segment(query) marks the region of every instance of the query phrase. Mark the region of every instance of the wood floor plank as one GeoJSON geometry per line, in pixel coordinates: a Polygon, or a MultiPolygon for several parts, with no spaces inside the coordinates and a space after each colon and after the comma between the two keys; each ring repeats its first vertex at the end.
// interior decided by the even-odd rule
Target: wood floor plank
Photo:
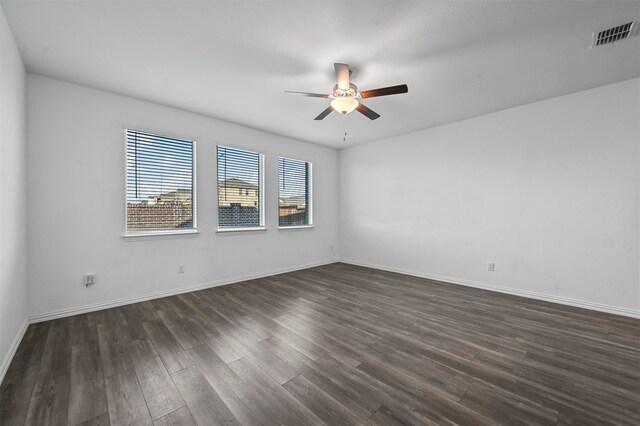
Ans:
{"type": "Polygon", "coordinates": [[[193,366],[172,374],[173,380],[186,403],[189,410],[193,417],[199,425],[241,425],[219,396],[210,385],[197,367],[193,366]]]}
{"type": "Polygon", "coordinates": [[[558,419],[558,413],[554,410],[526,399],[504,390],[490,386],[479,381],[472,384],[465,393],[461,401],[462,404],[488,417],[499,420],[502,424],[517,424],[524,418],[531,422],[542,425],[552,425],[557,423],[558,419]]]}
{"type": "Polygon", "coordinates": [[[126,340],[117,322],[110,321],[108,322],[97,324],[97,329],[102,366],[104,377],[106,378],[114,374],[132,369],[132,365],[126,347],[126,340]]]}
{"type": "Polygon", "coordinates": [[[260,345],[271,352],[290,366],[296,371],[300,373],[306,371],[307,368],[314,368],[308,366],[317,366],[312,360],[294,348],[290,346],[284,341],[274,336],[273,336],[268,339],[261,341],[260,345]]]}
{"type": "Polygon", "coordinates": [[[252,320],[261,322],[263,328],[269,331],[270,334],[285,342],[290,346],[297,350],[309,358],[314,360],[328,353],[325,349],[282,326],[270,319],[251,316],[252,320]]]}
{"type": "Polygon", "coordinates": [[[143,323],[143,326],[147,333],[147,335],[164,364],[170,374],[193,365],[190,359],[161,320],[156,320],[143,323]]]}
{"type": "Polygon", "coordinates": [[[248,315],[246,316],[241,316],[234,319],[233,322],[237,326],[250,337],[254,340],[259,342],[259,341],[272,337],[270,333],[261,323],[261,322],[255,319],[252,316],[248,315]]]}
{"type": "Polygon", "coordinates": [[[32,425],[53,425],[66,424],[68,420],[69,394],[69,375],[60,375],[56,377],[44,376],[44,378],[39,377],[36,381],[31,398],[28,410],[25,424],[32,425]]]}
{"type": "Polygon", "coordinates": [[[320,418],[328,425],[362,425],[363,421],[336,400],[316,386],[302,375],[300,375],[286,383],[283,387],[310,410],[320,418]]]}
{"type": "Polygon", "coordinates": [[[38,372],[39,365],[35,364],[22,369],[9,370],[6,375],[0,387],[0,425],[21,425],[25,424],[26,417],[38,372]]]}
{"type": "Polygon", "coordinates": [[[264,349],[259,343],[253,340],[234,324],[229,324],[217,328],[221,334],[244,352],[266,372],[280,384],[285,383],[300,374],[290,366],[269,351],[264,349]]]}
{"type": "Polygon", "coordinates": [[[185,405],[184,401],[180,395],[159,356],[155,356],[142,359],[138,359],[133,363],[135,372],[137,376],[152,419],[157,419],[185,405]]]}
{"type": "Polygon", "coordinates": [[[198,315],[189,317],[185,319],[195,331],[199,339],[205,343],[226,363],[232,362],[245,356],[246,354],[240,350],[237,346],[233,345],[230,340],[226,339],[216,328],[222,324],[229,324],[225,321],[223,322],[215,321],[216,327],[206,327],[204,318],[198,315]]]}
{"type": "Polygon", "coordinates": [[[152,343],[148,338],[143,338],[130,341],[126,345],[132,363],[138,363],[143,361],[148,358],[159,356],[152,343]]]}
{"type": "Polygon", "coordinates": [[[212,328],[224,324],[228,321],[218,314],[205,300],[200,297],[198,292],[194,293],[189,293],[180,295],[182,301],[190,308],[190,311],[186,317],[192,317],[194,314],[204,319],[203,326],[212,328]]]}
{"type": "Polygon", "coordinates": [[[140,302],[139,307],[140,305],[139,311],[143,316],[143,321],[145,322],[154,320],[159,319],[158,313],[153,304],[153,300],[148,301],[140,302]]]}
{"type": "Polygon", "coordinates": [[[72,346],[88,344],[98,344],[98,338],[96,324],[94,320],[96,318],[90,313],[73,316],[72,339],[72,346]]]}
{"type": "Polygon", "coordinates": [[[74,425],[100,416],[108,411],[106,395],[104,388],[104,381],[97,329],[96,325],[90,324],[88,315],[82,315],[74,318],[73,327],[73,342],[71,360],[70,388],[68,418],[69,424],[74,425]]]}
{"type": "Polygon", "coordinates": [[[74,426],[107,426],[111,424],[108,412],[87,420],[81,423],[79,423],[74,426]]]}
{"type": "Polygon", "coordinates": [[[420,426],[424,425],[431,426],[439,426],[443,424],[453,424],[451,423],[444,423],[429,416],[429,413],[426,413],[400,405],[393,403],[391,403],[390,408],[384,405],[379,408],[367,421],[368,424],[384,426],[391,425],[405,425],[420,426]]]}
{"type": "Polygon", "coordinates": [[[429,361],[398,350],[390,349],[384,344],[372,346],[369,353],[371,357],[357,367],[363,371],[375,371],[388,366],[396,372],[397,386],[409,389],[413,389],[417,392],[429,391],[439,393],[446,397],[457,400],[466,392],[468,383],[458,370],[439,365],[429,361]]]}
{"type": "Polygon", "coordinates": [[[259,415],[252,409],[253,403],[251,396],[252,390],[238,378],[228,366],[206,345],[203,345],[187,350],[187,352],[206,379],[240,423],[247,425],[257,425],[261,424],[260,418],[264,418],[259,415]]]}
{"type": "Polygon", "coordinates": [[[71,349],[73,318],[65,318],[52,321],[48,332],[45,346],[41,358],[38,372],[26,415],[26,424],[63,424],[67,422],[69,402],[69,388],[71,361],[71,349]]]}
{"type": "MultiPolygon", "coordinates": [[[[359,377],[367,379],[363,380],[376,389],[380,389],[384,385],[386,389],[383,396],[390,397],[399,403],[399,405],[390,404],[388,399],[384,398],[382,404],[398,414],[408,411],[421,414],[420,422],[425,419],[439,423],[490,425],[499,423],[499,421],[493,420],[491,416],[487,417],[460,403],[457,399],[448,397],[447,395],[429,388],[422,388],[416,384],[416,389],[411,388],[412,381],[389,366],[380,366],[373,370],[363,371],[360,365],[356,370],[363,373],[359,377]],[[428,401],[428,411],[420,408],[428,401]],[[401,407],[396,410],[396,406],[401,407]]],[[[347,374],[351,372],[348,366],[344,368],[337,367],[342,374],[347,374]]]]}
{"type": "Polygon", "coordinates": [[[41,357],[39,375],[42,379],[58,377],[64,375],[69,375],[71,363],[72,331],[73,320],[71,317],[52,321],[48,332],[45,346],[41,357]]]}
{"type": "Polygon", "coordinates": [[[190,411],[186,405],[154,421],[154,426],[198,426],[190,411]]]}
{"type": "Polygon", "coordinates": [[[289,424],[302,425],[321,424],[322,422],[315,414],[296,399],[271,377],[247,356],[228,365],[242,381],[252,388],[254,392],[260,394],[264,403],[269,405],[273,413],[270,417],[281,424],[289,424]]]}
{"type": "Polygon", "coordinates": [[[83,425],[160,424],[353,424],[390,425],[493,424],[640,425],[640,320],[356,266],[338,263],[74,316],[29,326],[0,387],[0,425],[79,424],[83,425]]]}
{"type": "Polygon", "coordinates": [[[205,343],[227,364],[244,357],[246,354],[234,345],[222,335],[219,331],[214,329],[208,332],[205,343]]]}
{"type": "Polygon", "coordinates": [[[97,418],[104,414],[108,413],[108,405],[102,377],[91,380],[72,382],[70,386],[69,404],[68,411],[68,423],[71,425],[79,424],[94,418],[97,418]]]}
{"type": "Polygon", "coordinates": [[[70,389],[68,418],[69,424],[74,425],[104,414],[108,411],[106,395],[104,388],[104,382],[100,352],[96,339],[87,338],[85,343],[72,346],[72,356],[70,380],[70,389]]]}
{"type": "Polygon", "coordinates": [[[164,315],[161,320],[165,326],[171,333],[176,341],[178,342],[182,349],[188,349],[195,346],[198,346],[204,343],[200,338],[199,340],[197,333],[194,333],[188,322],[183,317],[175,315],[164,315]]]}
{"type": "Polygon", "coordinates": [[[40,363],[52,322],[48,321],[29,325],[8,369],[10,370],[22,370],[40,363]]]}
{"type": "Polygon", "coordinates": [[[111,423],[117,425],[151,425],[152,421],[145,400],[134,371],[129,370],[119,372],[105,378],[105,385],[108,402],[108,410],[111,423]]]}
{"type": "Polygon", "coordinates": [[[146,338],[146,333],[143,327],[144,318],[143,314],[139,310],[137,303],[137,305],[120,307],[119,311],[121,314],[121,319],[119,319],[118,323],[125,341],[137,340],[146,338]]]}
{"type": "Polygon", "coordinates": [[[274,319],[275,322],[308,340],[312,341],[323,348],[328,352],[332,353],[355,367],[367,357],[363,354],[355,351],[350,347],[338,340],[330,338],[331,327],[327,326],[317,326],[324,322],[325,318],[320,317],[315,319],[312,319],[304,315],[292,314],[286,314],[274,319]]]}
{"type": "MultiPolygon", "coordinates": [[[[377,410],[374,414],[367,419],[367,425],[376,426],[402,426],[406,424],[402,420],[394,418],[390,411],[386,407],[382,406],[381,408],[377,410]]],[[[424,424],[429,424],[428,422],[424,424]]],[[[435,424],[434,422],[430,424],[435,424]]]]}

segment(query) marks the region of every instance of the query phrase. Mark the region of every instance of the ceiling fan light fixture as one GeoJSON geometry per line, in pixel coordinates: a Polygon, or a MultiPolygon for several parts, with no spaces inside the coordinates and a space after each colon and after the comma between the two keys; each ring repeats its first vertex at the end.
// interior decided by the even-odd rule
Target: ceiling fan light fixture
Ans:
{"type": "Polygon", "coordinates": [[[331,105],[333,109],[342,114],[347,114],[353,111],[357,107],[359,103],[356,99],[349,97],[337,97],[331,101],[331,105]]]}
{"type": "Polygon", "coordinates": [[[349,77],[350,73],[348,64],[338,63],[334,63],[336,78],[338,84],[335,85],[331,94],[324,94],[305,92],[300,92],[286,91],[286,93],[296,94],[311,97],[330,99],[330,106],[321,112],[314,120],[322,120],[328,116],[333,110],[344,115],[356,110],[371,120],[379,119],[380,115],[360,102],[361,99],[398,94],[409,92],[407,84],[386,87],[360,92],[357,87],[349,81],[349,77]]]}

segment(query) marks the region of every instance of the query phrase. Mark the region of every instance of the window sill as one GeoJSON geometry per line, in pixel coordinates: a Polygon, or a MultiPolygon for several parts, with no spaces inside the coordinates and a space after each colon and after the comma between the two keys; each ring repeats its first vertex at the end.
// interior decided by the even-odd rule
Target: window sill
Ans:
{"type": "Polygon", "coordinates": [[[191,229],[187,230],[179,230],[157,231],[145,231],[126,233],[121,236],[125,240],[150,239],[155,239],[165,237],[171,237],[169,238],[180,237],[194,236],[200,233],[197,229],[191,229]]]}
{"type": "Polygon", "coordinates": [[[218,228],[217,232],[215,233],[224,234],[228,233],[245,232],[263,232],[267,230],[267,228],[265,227],[250,227],[248,228],[218,228]]]}
{"type": "Polygon", "coordinates": [[[284,231],[289,230],[311,229],[312,229],[316,226],[314,225],[297,225],[295,226],[279,226],[278,229],[279,231],[284,230],[284,231]]]}

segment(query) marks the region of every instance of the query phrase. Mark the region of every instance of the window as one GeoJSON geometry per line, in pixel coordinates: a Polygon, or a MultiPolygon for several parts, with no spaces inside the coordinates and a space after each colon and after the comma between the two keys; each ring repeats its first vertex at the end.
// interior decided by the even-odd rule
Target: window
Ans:
{"type": "Polygon", "coordinates": [[[264,156],[258,153],[229,147],[217,146],[218,188],[218,226],[220,230],[264,228],[263,175],[264,156]]]}
{"type": "Polygon", "coordinates": [[[312,225],[312,164],[308,162],[283,157],[279,157],[279,226],[283,227],[312,225]]]}
{"type": "Polygon", "coordinates": [[[126,129],[126,234],[147,234],[192,231],[196,229],[194,169],[195,171],[195,142],[126,129]]]}

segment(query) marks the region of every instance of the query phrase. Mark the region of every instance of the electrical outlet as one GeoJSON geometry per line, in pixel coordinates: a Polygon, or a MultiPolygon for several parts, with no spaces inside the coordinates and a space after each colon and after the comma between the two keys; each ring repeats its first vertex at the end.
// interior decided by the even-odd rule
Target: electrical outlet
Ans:
{"type": "Polygon", "coordinates": [[[181,274],[185,272],[185,265],[183,264],[179,264],[178,267],[178,273],[181,274]]]}
{"type": "Polygon", "coordinates": [[[488,264],[488,271],[492,271],[491,272],[495,271],[495,263],[491,262],[489,263],[488,264]]]}
{"type": "Polygon", "coordinates": [[[84,283],[85,287],[89,287],[91,285],[95,284],[96,280],[96,275],[92,273],[90,273],[84,275],[84,283]]]}

